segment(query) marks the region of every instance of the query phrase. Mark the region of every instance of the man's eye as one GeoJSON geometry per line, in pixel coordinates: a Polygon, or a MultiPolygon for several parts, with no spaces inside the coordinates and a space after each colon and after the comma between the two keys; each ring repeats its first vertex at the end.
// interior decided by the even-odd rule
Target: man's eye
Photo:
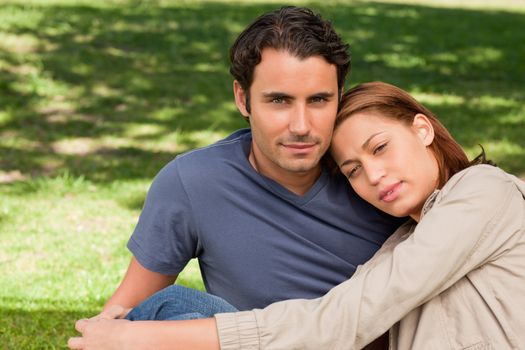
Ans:
{"type": "Polygon", "coordinates": [[[326,98],[322,97],[313,97],[311,100],[311,102],[315,103],[319,103],[327,101],[326,100],[326,98]]]}
{"type": "Polygon", "coordinates": [[[272,99],[271,102],[277,104],[281,104],[285,103],[285,99],[282,97],[276,97],[272,99]]]}

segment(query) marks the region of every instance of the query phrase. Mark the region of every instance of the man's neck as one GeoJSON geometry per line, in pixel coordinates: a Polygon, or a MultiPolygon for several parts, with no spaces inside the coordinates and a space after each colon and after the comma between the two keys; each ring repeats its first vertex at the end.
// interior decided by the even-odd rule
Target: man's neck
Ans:
{"type": "Polygon", "coordinates": [[[301,197],[306,194],[318,179],[321,173],[321,167],[319,164],[316,168],[303,172],[294,172],[283,169],[269,168],[263,167],[257,162],[257,158],[252,150],[250,150],[249,157],[249,161],[252,166],[258,173],[274,180],[290,191],[301,197]]]}

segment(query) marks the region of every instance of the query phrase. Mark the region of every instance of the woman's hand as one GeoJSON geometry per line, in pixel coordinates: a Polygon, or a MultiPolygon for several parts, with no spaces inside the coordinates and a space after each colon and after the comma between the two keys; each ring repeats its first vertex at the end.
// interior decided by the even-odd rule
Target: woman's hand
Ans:
{"type": "Polygon", "coordinates": [[[68,345],[70,349],[81,350],[144,350],[151,349],[160,350],[176,348],[198,350],[219,350],[219,341],[214,318],[183,321],[131,321],[120,319],[109,319],[96,317],[92,319],[78,320],[74,327],[81,333],[81,337],[69,338],[68,345]]]}
{"type": "Polygon", "coordinates": [[[75,326],[76,330],[80,332],[82,336],[80,337],[71,337],[68,342],[69,349],[92,350],[109,350],[128,349],[129,347],[127,343],[133,341],[126,336],[126,326],[130,324],[131,321],[119,319],[97,318],[92,319],[83,319],[76,322],[75,326]]]}

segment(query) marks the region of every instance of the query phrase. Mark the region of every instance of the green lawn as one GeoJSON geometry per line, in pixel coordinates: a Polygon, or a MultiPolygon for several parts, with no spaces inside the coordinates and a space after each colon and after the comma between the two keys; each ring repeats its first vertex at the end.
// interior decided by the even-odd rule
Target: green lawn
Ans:
{"type": "MultiPolygon", "coordinates": [[[[137,219],[149,184],[158,170],[178,153],[210,143],[245,124],[234,107],[226,51],[240,30],[258,15],[281,5],[276,1],[129,1],[19,0],[0,3],[0,349],[64,349],[67,338],[75,334],[73,320],[95,314],[114,290],[125,270],[131,254],[124,247],[137,219]]],[[[478,144],[502,167],[525,178],[525,30],[525,1],[473,1],[461,9],[462,1],[413,0],[409,1],[326,1],[318,2],[294,2],[315,8],[331,21],[352,47],[353,65],[348,87],[362,81],[383,80],[406,88],[436,112],[472,157],[479,151],[478,144]]],[[[197,265],[193,262],[181,276],[181,283],[202,289],[197,265]]]]}

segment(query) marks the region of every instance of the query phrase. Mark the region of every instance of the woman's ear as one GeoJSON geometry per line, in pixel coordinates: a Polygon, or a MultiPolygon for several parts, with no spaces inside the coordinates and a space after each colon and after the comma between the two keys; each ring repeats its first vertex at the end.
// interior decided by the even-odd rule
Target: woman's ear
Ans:
{"type": "Polygon", "coordinates": [[[434,130],[432,125],[430,121],[426,115],[419,113],[415,115],[413,122],[412,127],[425,146],[429,146],[433,142],[434,136],[434,130]]]}
{"type": "Polygon", "coordinates": [[[234,80],[233,84],[233,88],[235,99],[235,101],[236,105],[240,112],[245,118],[249,117],[249,113],[247,109],[246,102],[246,93],[237,80],[234,80]]]}

